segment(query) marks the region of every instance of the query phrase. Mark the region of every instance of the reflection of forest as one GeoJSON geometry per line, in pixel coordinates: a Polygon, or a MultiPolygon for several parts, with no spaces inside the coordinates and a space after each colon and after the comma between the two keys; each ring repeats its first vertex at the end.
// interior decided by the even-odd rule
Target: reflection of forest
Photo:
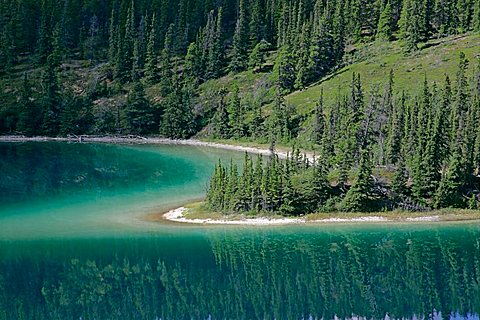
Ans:
{"type": "Polygon", "coordinates": [[[0,319],[157,319],[227,319],[264,319],[334,318],[350,318],[355,315],[371,318],[384,318],[387,313],[392,318],[411,318],[415,315],[428,317],[435,313],[447,318],[453,314],[463,316],[480,313],[480,247],[480,232],[465,228],[454,228],[409,232],[368,232],[364,231],[326,232],[273,232],[219,231],[178,243],[173,240],[149,239],[142,241],[130,240],[113,244],[106,242],[100,246],[108,249],[110,254],[73,254],[78,248],[63,247],[64,255],[5,255],[0,262],[0,319]]]}

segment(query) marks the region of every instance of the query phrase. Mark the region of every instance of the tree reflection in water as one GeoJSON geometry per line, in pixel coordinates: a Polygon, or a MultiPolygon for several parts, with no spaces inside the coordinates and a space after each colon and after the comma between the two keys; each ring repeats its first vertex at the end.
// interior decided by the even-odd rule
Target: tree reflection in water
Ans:
{"type": "Polygon", "coordinates": [[[458,227],[418,228],[414,231],[393,227],[388,230],[338,228],[322,231],[310,228],[254,230],[242,229],[221,229],[185,236],[100,240],[85,240],[0,243],[0,319],[208,319],[252,319],[351,318],[357,316],[369,318],[422,318],[478,317],[480,306],[479,282],[480,278],[480,233],[475,227],[458,227]]]}

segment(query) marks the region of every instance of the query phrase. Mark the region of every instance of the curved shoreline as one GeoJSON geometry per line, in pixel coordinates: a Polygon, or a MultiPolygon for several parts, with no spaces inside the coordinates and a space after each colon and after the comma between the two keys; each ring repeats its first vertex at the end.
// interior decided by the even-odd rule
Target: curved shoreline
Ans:
{"type": "MultiPolygon", "coordinates": [[[[422,223],[480,221],[480,215],[474,215],[472,216],[460,214],[431,215],[407,217],[403,216],[395,217],[387,217],[380,215],[364,216],[344,217],[340,216],[312,219],[312,216],[304,216],[300,218],[270,217],[260,217],[252,218],[240,216],[230,220],[226,219],[214,219],[210,218],[202,219],[186,217],[187,208],[182,206],[164,213],[146,214],[141,220],[153,222],[166,221],[177,223],[203,225],[240,225],[261,226],[290,225],[294,224],[301,225],[347,223],[422,223]]],[[[175,140],[157,137],[123,136],[89,136],[51,137],[34,137],[14,136],[0,136],[0,142],[50,142],[95,143],[131,144],[183,145],[188,146],[207,147],[268,156],[272,154],[270,150],[256,147],[250,147],[203,141],[194,139],[182,140],[175,140]]],[[[281,158],[287,158],[287,152],[275,152],[281,158]]],[[[307,153],[307,158],[313,158],[312,154],[307,153]]]]}
{"type": "MultiPolygon", "coordinates": [[[[180,140],[156,137],[126,136],[81,136],[59,137],[45,137],[41,136],[31,137],[13,135],[11,136],[0,136],[0,142],[63,142],[86,143],[102,143],[125,144],[147,144],[170,145],[182,145],[189,146],[206,147],[257,154],[266,156],[271,155],[271,151],[263,148],[251,147],[212,142],[208,142],[195,139],[190,139],[180,140]]],[[[280,151],[276,150],[274,153],[283,159],[287,157],[287,152],[280,151]]],[[[307,157],[312,158],[311,154],[307,152],[307,157]]]]}
{"type": "MultiPolygon", "coordinates": [[[[322,224],[351,223],[419,223],[423,222],[428,223],[462,221],[460,220],[443,220],[440,215],[436,215],[412,217],[394,219],[380,216],[366,216],[346,218],[333,217],[322,219],[310,220],[306,217],[298,218],[265,218],[267,217],[250,218],[244,217],[236,220],[216,219],[200,219],[196,218],[192,219],[187,218],[185,214],[188,210],[186,207],[180,207],[169,211],[161,215],[162,219],[171,222],[189,224],[214,225],[234,225],[257,226],[273,226],[290,225],[294,224],[299,225],[322,224]]],[[[480,221],[477,219],[471,219],[467,221],[480,221]]]]}

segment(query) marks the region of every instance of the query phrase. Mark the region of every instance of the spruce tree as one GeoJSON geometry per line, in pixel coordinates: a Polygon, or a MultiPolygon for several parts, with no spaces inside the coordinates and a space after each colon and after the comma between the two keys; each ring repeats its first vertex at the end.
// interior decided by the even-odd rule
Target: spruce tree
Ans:
{"type": "Polygon", "coordinates": [[[264,115],[263,117],[261,105],[257,100],[252,101],[253,106],[252,117],[251,121],[249,125],[249,132],[251,136],[255,139],[258,139],[264,136],[264,115]]]}
{"type": "Polygon", "coordinates": [[[341,62],[344,56],[345,51],[346,35],[346,28],[345,9],[346,3],[342,1],[337,1],[335,13],[333,19],[333,41],[334,43],[333,48],[333,52],[335,59],[335,63],[341,62]]]}
{"type": "Polygon", "coordinates": [[[396,169],[392,179],[391,188],[392,192],[397,196],[402,196],[407,195],[408,190],[406,185],[407,183],[408,177],[408,173],[406,169],[405,161],[401,158],[400,158],[397,163],[396,169]]]}
{"type": "Polygon", "coordinates": [[[277,78],[277,82],[281,89],[287,92],[291,92],[293,90],[295,82],[295,76],[294,61],[293,56],[289,47],[285,46],[279,50],[273,71],[273,75],[277,78]]]}
{"type": "Polygon", "coordinates": [[[214,136],[221,139],[226,139],[230,138],[230,134],[231,130],[229,126],[229,116],[225,100],[225,97],[227,92],[225,88],[223,88],[217,93],[220,99],[217,105],[215,114],[212,120],[212,124],[213,128],[214,136]]]}
{"type": "Polygon", "coordinates": [[[178,139],[185,139],[190,137],[195,129],[194,116],[192,112],[192,107],[193,89],[190,84],[185,82],[177,76],[174,76],[172,82],[172,89],[164,101],[163,106],[164,114],[160,126],[160,134],[161,134],[169,138],[178,139]]]}
{"type": "Polygon", "coordinates": [[[399,105],[394,107],[392,117],[393,118],[390,126],[390,130],[387,143],[387,158],[390,164],[396,164],[400,158],[402,150],[402,146],[405,141],[402,139],[404,138],[406,101],[405,93],[403,90],[401,100],[399,105]]]}
{"type": "Polygon", "coordinates": [[[247,59],[248,55],[248,23],[246,15],[246,7],[245,0],[240,0],[239,9],[239,15],[236,23],[235,32],[233,38],[233,46],[231,54],[231,60],[229,66],[229,70],[233,72],[237,72],[242,71],[246,68],[247,59]]]}
{"type": "Polygon", "coordinates": [[[124,127],[131,133],[140,134],[152,133],[155,124],[154,119],[153,110],[150,104],[146,98],[143,86],[138,77],[136,77],[133,84],[133,90],[129,93],[123,116],[124,127]]]}
{"type": "Polygon", "coordinates": [[[308,65],[309,63],[310,35],[310,31],[307,23],[304,23],[302,29],[299,39],[298,49],[296,53],[296,60],[295,71],[296,71],[294,87],[296,89],[302,89],[308,83],[311,78],[309,75],[308,65]]]}
{"type": "Polygon", "coordinates": [[[254,72],[258,72],[262,70],[262,67],[265,62],[265,52],[268,48],[271,45],[265,40],[261,40],[260,42],[256,44],[249,57],[249,61],[248,64],[249,68],[253,70],[254,72]]]}
{"type": "Polygon", "coordinates": [[[35,135],[38,131],[40,122],[42,121],[41,114],[36,105],[32,100],[33,98],[32,96],[31,83],[25,73],[24,76],[22,86],[18,103],[19,113],[19,117],[17,125],[17,130],[21,133],[27,136],[31,136],[35,135]]]}
{"type": "Polygon", "coordinates": [[[251,205],[252,194],[252,190],[254,178],[254,171],[252,161],[250,156],[246,152],[245,154],[242,174],[240,178],[238,197],[238,204],[239,208],[243,211],[248,211],[252,209],[250,205],[251,205]]]}
{"type": "Polygon", "coordinates": [[[320,209],[323,206],[330,196],[331,190],[327,177],[327,170],[325,160],[321,158],[317,159],[314,159],[313,164],[313,180],[312,180],[314,196],[315,208],[312,209],[314,210],[320,209]]]}
{"type": "Polygon", "coordinates": [[[374,186],[372,176],[372,164],[370,158],[370,153],[367,151],[363,151],[360,158],[360,162],[358,170],[356,179],[343,200],[341,206],[343,211],[352,212],[356,212],[367,211],[371,209],[372,194],[374,186]]]}
{"type": "Polygon", "coordinates": [[[323,101],[323,89],[322,87],[320,97],[316,105],[315,110],[315,115],[313,129],[314,140],[316,144],[321,145],[324,140],[325,130],[326,125],[325,120],[323,101]]]}
{"type": "Polygon", "coordinates": [[[109,63],[112,67],[116,63],[116,59],[118,52],[118,22],[116,16],[116,12],[115,8],[112,8],[110,19],[109,30],[109,40],[108,57],[109,63]]]}
{"type": "Polygon", "coordinates": [[[133,59],[134,43],[136,35],[135,28],[135,12],[134,1],[132,0],[130,7],[128,9],[124,27],[118,38],[117,49],[118,47],[115,70],[115,78],[122,83],[128,82],[131,78],[131,72],[133,64],[133,59]]]}
{"type": "MultiPolygon", "coordinates": [[[[266,4],[260,0],[250,1],[250,20],[248,28],[249,34],[249,42],[253,45],[257,44],[260,40],[264,38],[265,34],[265,14],[262,5],[266,4]]],[[[265,8],[265,11],[269,10],[265,8]]]]}
{"type": "Polygon", "coordinates": [[[60,116],[62,100],[61,97],[61,90],[58,77],[58,71],[61,61],[60,36],[58,27],[54,30],[53,44],[52,46],[53,50],[48,57],[47,63],[43,72],[41,83],[42,83],[42,101],[41,101],[43,117],[42,130],[46,135],[53,136],[57,135],[59,133],[60,125],[60,116]]]}
{"type": "Polygon", "coordinates": [[[474,2],[474,7],[472,23],[472,29],[476,32],[480,32],[480,0],[479,2],[478,0],[474,2]]]}
{"type": "Polygon", "coordinates": [[[470,1],[466,0],[457,0],[456,9],[457,21],[458,21],[457,25],[457,29],[459,33],[463,33],[467,31],[469,27],[469,20],[471,16],[470,5],[470,1]]]}
{"type": "Polygon", "coordinates": [[[468,109],[468,84],[466,74],[468,66],[468,61],[465,56],[464,52],[460,52],[460,58],[459,65],[457,70],[456,79],[456,93],[455,100],[452,107],[451,111],[450,120],[450,137],[451,141],[450,145],[453,151],[454,146],[457,142],[457,136],[462,124],[465,120],[465,115],[468,109]]]}
{"type": "Polygon", "coordinates": [[[147,45],[146,53],[145,70],[144,68],[145,82],[148,84],[153,84],[157,82],[158,78],[158,70],[157,65],[158,61],[158,57],[156,49],[157,44],[157,40],[155,27],[156,21],[156,17],[157,16],[153,15],[150,28],[149,37],[147,45]]]}
{"type": "Polygon", "coordinates": [[[90,20],[87,36],[84,46],[84,57],[91,61],[95,61],[99,58],[98,53],[100,45],[100,28],[98,18],[95,14],[90,20]]]}
{"type": "Polygon", "coordinates": [[[191,79],[191,81],[198,82],[202,72],[203,67],[202,65],[201,56],[199,52],[199,48],[195,42],[192,42],[188,47],[186,56],[185,57],[185,72],[186,78],[191,79]]]}
{"type": "Polygon", "coordinates": [[[439,35],[443,36],[456,33],[456,15],[455,0],[436,0],[435,5],[435,16],[433,20],[435,26],[438,30],[439,35]]]}
{"type": "Polygon", "coordinates": [[[42,7],[40,19],[40,24],[39,33],[36,46],[36,59],[37,65],[41,66],[47,63],[48,56],[49,56],[52,50],[52,37],[51,30],[52,28],[51,23],[50,8],[47,7],[47,2],[43,2],[42,7]]]}
{"type": "Polygon", "coordinates": [[[463,182],[465,178],[463,172],[464,162],[462,158],[462,150],[457,146],[450,158],[449,164],[445,174],[443,176],[435,196],[435,202],[434,204],[436,208],[454,207],[456,208],[463,207],[464,203],[461,192],[461,187],[463,186],[463,182]]]}
{"type": "Polygon", "coordinates": [[[202,60],[205,61],[205,73],[204,75],[205,79],[210,79],[217,78],[221,74],[223,65],[222,48],[222,35],[223,11],[221,7],[219,7],[216,17],[213,10],[210,12],[207,23],[204,29],[202,37],[203,39],[201,49],[203,53],[203,57],[202,60]]]}
{"type": "MultiPolygon", "coordinates": [[[[14,20],[13,18],[8,22],[3,25],[3,27],[0,23],[0,73],[9,73],[14,64],[16,60],[16,53],[14,20]]],[[[0,19],[2,19],[1,15],[0,19]]]]}
{"type": "MultiPolygon", "coordinates": [[[[423,93],[419,107],[415,126],[416,142],[412,173],[413,183],[412,190],[417,199],[421,199],[426,196],[430,196],[433,188],[434,188],[434,183],[432,179],[434,175],[434,170],[432,166],[431,159],[433,150],[427,150],[427,144],[430,137],[430,131],[429,124],[431,105],[431,94],[426,75],[425,78],[423,88],[423,93]],[[425,167],[426,164],[429,167],[425,167]]],[[[429,144],[428,148],[433,148],[433,145],[429,144]]]]}
{"type": "Polygon", "coordinates": [[[407,51],[413,51],[418,49],[418,45],[422,40],[422,36],[424,32],[424,13],[422,9],[422,1],[412,0],[405,0],[403,4],[401,17],[399,22],[401,39],[403,40],[407,51]]]}
{"type": "MultiPolygon", "coordinates": [[[[476,175],[480,175],[480,126],[476,126],[476,132],[474,148],[474,167],[476,175]]],[[[480,123],[480,97],[478,96],[477,95],[473,102],[474,106],[476,106],[476,123],[480,123]]]]}
{"type": "MultiPolygon", "coordinates": [[[[333,37],[334,32],[332,22],[329,13],[325,11],[321,19],[317,28],[314,28],[310,48],[308,68],[308,76],[311,81],[320,77],[324,77],[336,63],[335,57],[341,58],[344,49],[342,44],[336,44],[340,47],[337,49],[342,51],[341,54],[335,52],[335,40],[333,37]]],[[[339,38],[343,36],[338,33],[339,38]]]]}
{"type": "Polygon", "coordinates": [[[450,78],[446,76],[443,89],[442,96],[442,100],[441,111],[445,116],[444,120],[444,124],[445,130],[442,134],[443,143],[444,147],[440,155],[440,158],[443,163],[448,158],[450,151],[452,135],[451,133],[452,129],[451,117],[452,113],[452,92],[450,78]]]}
{"type": "Polygon", "coordinates": [[[283,185],[282,194],[282,202],[279,208],[280,213],[284,215],[290,216],[295,214],[299,212],[298,203],[299,196],[294,187],[292,182],[292,178],[291,173],[288,168],[285,171],[283,179],[285,181],[283,185]]]}
{"type": "Polygon", "coordinates": [[[263,198],[262,193],[263,195],[262,182],[264,173],[263,166],[263,160],[261,155],[258,155],[257,159],[256,159],[253,177],[252,196],[251,202],[251,206],[253,210],[259,211],[263,209],[263,198]]]}
{"type": "Polygon", "coordinates": [[[276,141],[281,141],[290,139],[289,124],[289,116],[287,112],[287,108],[283,97],[280,92],[280,88],[277,88],[275,99],[273,107],[272,113],[269,119],[270,123],[270,137],[276,141]]]}
{"type": "Polygon", "coordinates": [[[131,77],[132,81],[135,82],[139,80],[142,76],[143,71],[141,54],[140,50],[140,43],[138,38],[137,37],[134,41],[134,46],[132,62],[131,77]]]}
{"type": "Polygon", "coordinates": [[[378,40],[382,40],[389,41],[392,39],[394,26],[393,25],[393,14],[391,6],[390,0],[388,0],[383,9],[380,16],[377,28],[376,39],[378,40]]]}
{"type": "Polygon", "coordinates": [[[241,101],[239,95],[239,89],[236,85],[230,95],[228,106],[229,124],[232,138],[238,139],[242,137],[244,133],[243,125],[244,123],[244,119],[241,101]]]}

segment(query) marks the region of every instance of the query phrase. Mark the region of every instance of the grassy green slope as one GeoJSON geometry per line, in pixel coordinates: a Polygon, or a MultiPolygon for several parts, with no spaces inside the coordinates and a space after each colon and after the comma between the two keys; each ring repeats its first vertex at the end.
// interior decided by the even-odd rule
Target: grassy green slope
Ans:
{"type": "Polygon", "coordinates": [[[393,68],[395,75],[395,84],[396,90],[410,90],[417,91],[422,85],[426,73],[429,81],[443,82],[447,73],[453,81],[458,64],[459,52],[463,51],[472,63],[480,54],[480,35],[467,34],[467,35],[456,36],[430,41],[422,51],[409,55],[403,53],[400,42],[380,43],[371,43],[358,48],[352,56],[353,63],[339,70],[335,74],[323,79],[317,84],[302,91],[295,92],[286,97],[287,101],[296,106],[301,113],[311,111],[320,93],[320,89],[323,88],[326,102],[332,102],[339,91],[344,92],[348,91],[353,72],[360,73],[365,92],[367,92],[376,86],[382,91],[387,81],[389,72],[393,68]]]}
{"type": "MultiPolygon", "coordinates": [[[[415,93],[420,93],[426,73],[429,82],[435,81],[442,87],[447,73],[453,82],[458,65],[460,52],[464,52],[472,65],[476,65],[476,59],[480,58],[480,34],[466,34],[450,37],[432,40],[426,44],[422,50],[412,54],[405,53],[399,41],[385,43],[375,42],[357,45],[351,48],[346,56],[346,66],[340,69],[306,89],[294,92],[286,96],[287,103],[294,105],[299,113],[307,119],[303,124],[297,145],[309,149],[313,147],[309,140],[314,106],[323,87],[326,105],[333,103],[338,93],[345,94],[349,92],[350,83],[354,72],[361,75],[363,87],[367,97],[369,92],[374,88],[382,94],[387,83],[390,70],[393,69],[395,76],[395,91],[405,90],[415,93]]],[[[232,90],[235,85],[240,88],[241,95],[255,92],[260,89],[264,93],[258,93],[267,97],[266,102],[273,97],[273,91],[267,88],[273,85],[270,73],[253,73],[251,70],[234,75],[228,75],[219,79],[208,81],[200,86],[200,103],[207,109],[215,104],[211,97],[219,88],[224,87],[228,90],[232,90]]],[[[264,113],[269,114],[270,105],[266,104],[264,113]]],[[[246,144],[247,140],[239,143],[246,144]]],[[[202,132],[199,136],[203,136],[202,132]]]]}

